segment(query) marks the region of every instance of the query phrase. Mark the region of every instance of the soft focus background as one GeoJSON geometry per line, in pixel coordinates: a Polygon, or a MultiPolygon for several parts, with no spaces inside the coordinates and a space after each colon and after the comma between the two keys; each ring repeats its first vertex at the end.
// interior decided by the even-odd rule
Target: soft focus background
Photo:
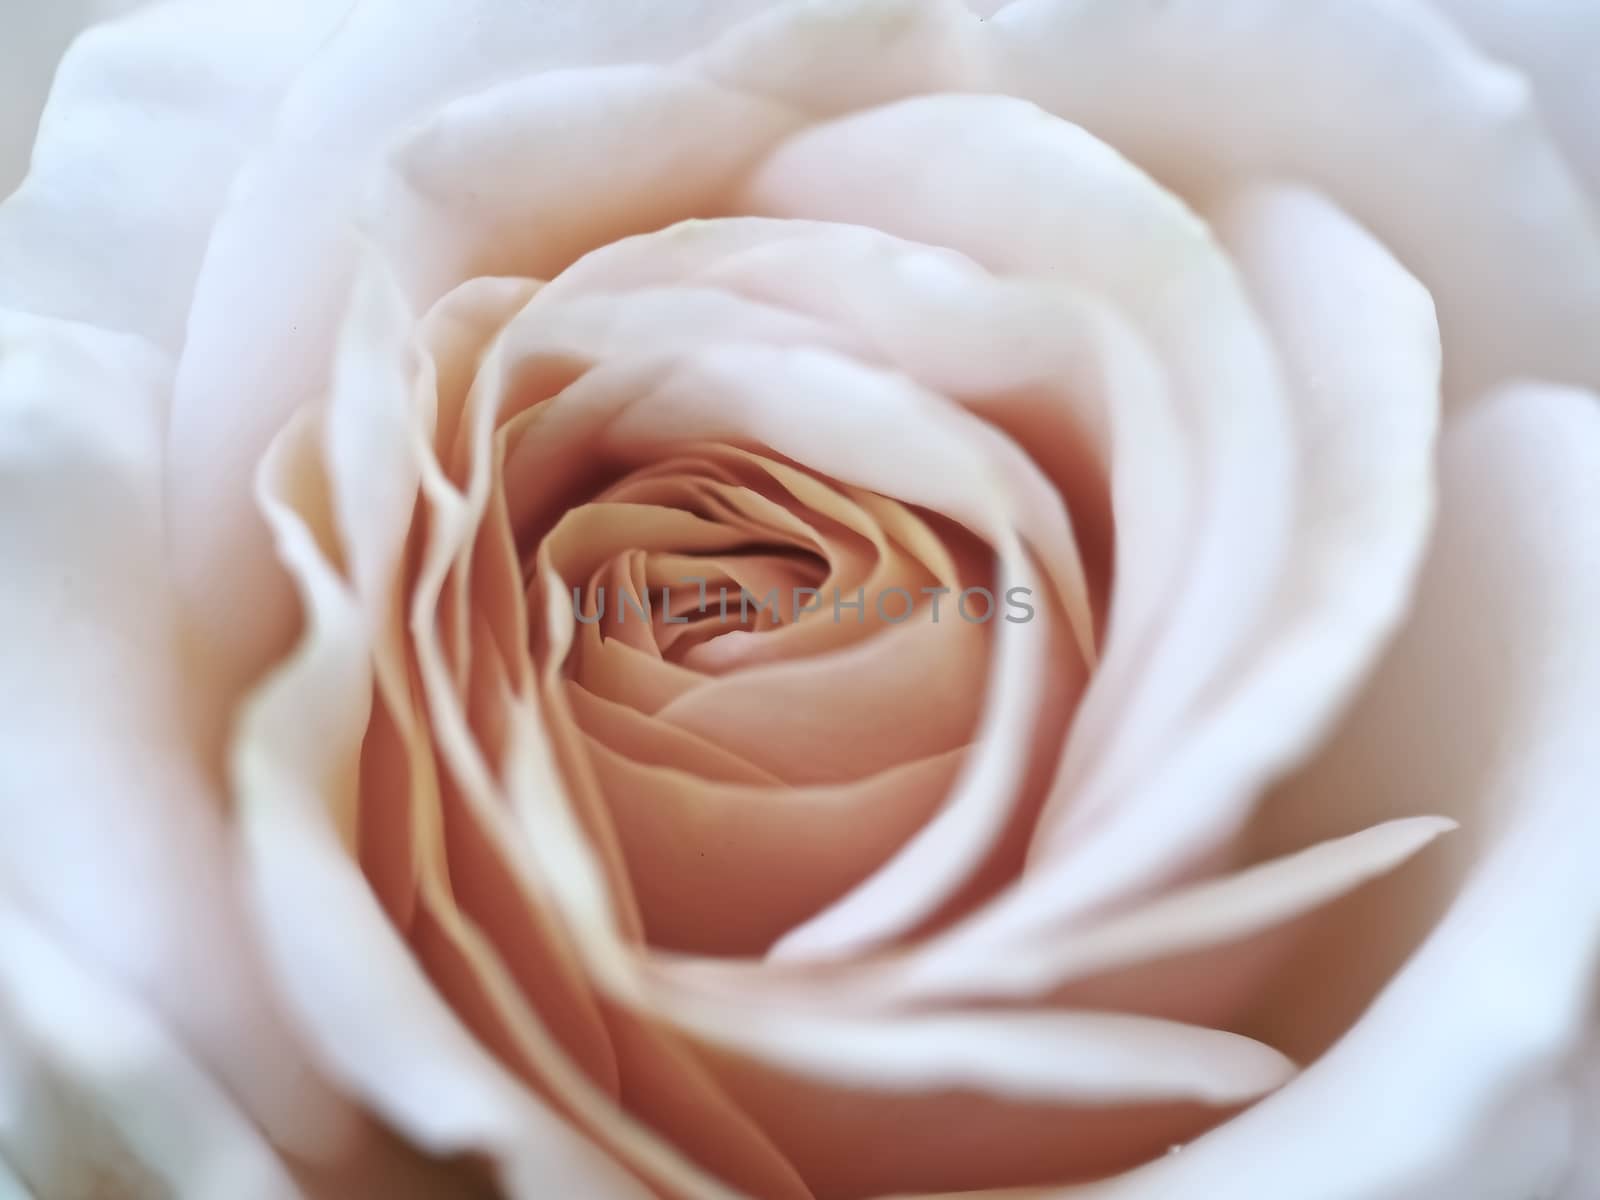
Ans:
{"type": "Polygon", "coordinates": [[[25,174],[38,119],[59,59],[75,35],[90,24],[121,14],[137,6],[143,0],[0,0],[0,133],[0,197],[12,192],[25,174]]]}

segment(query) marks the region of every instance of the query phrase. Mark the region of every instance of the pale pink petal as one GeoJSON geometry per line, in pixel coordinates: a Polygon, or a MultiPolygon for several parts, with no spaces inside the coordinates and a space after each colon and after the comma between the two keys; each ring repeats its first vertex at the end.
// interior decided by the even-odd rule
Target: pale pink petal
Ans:
{"type": "Polygon", "coordinates": [[[286,1027],[255,957],[232,868],[223,789],[208,770],[224,716],[202,664],[188,657],[165,572],[160,507],[161,428],[171,371],[162,354],[141,339],[56,320],[0,312],[0,559],[8,576],[0,591],[0,626],[6,630],[5,685],[0,691],[0,760],[6,764],[0,795],[0,885],[52,929],[74,956],[151,1008],[289,1152],[330,1157],[349,1130],[347,1107],[326,1091],[286,1027]]]}
{"type": "MultiPolygon", "coordinates": [[[[1149,584],[1136,594],[1121,589],[1113,602],[1107,648],[1077,718],[1058,795],[1093,808],[1171,755],[1170,741],[1216,678],[1258,648],[1259,624],[1289,569],[1295,451],[1288,402],[1270,345],[1239,279],[1197,218],[1103,143],[1026,103],[1000,97],[936,97],[908,101],[818,127],[792,139],[750,180],[745,202],[758,212],[856,221],[961,250],[992,269],[1031,278],[1062,279],[1101,294],[1142,334],[1168,372],[1196,484],[1188,499],[1189,543],[1126,548],[1163,561],[1132,567],[1149,584]],[[961,157],[943,151],[952,137],[964,146],[961,157]],[[920,198],[914,206],[898,202],[909,190],[920,198]],[[1032,200],[1041,193],[1057,198],[1046,207],[1032,200]]],[[[1228,834],[1229,813],[1218,810],[1234,780],[1219,779],[1211,794],[1187,798],[1185,808],[1217,838],[1228,834]]],[[[1131,445],[1117,469],[1128,471],[1127,486],[1152,479],[1131,445]]],[[[1066,887],[1088,881],[1071,872],[1066,887]]]]}
{"type": "Polygon", "coordinates": [[[1254,1099],[1283,1085],[1295,1075],[1295,1066],[1272,1048],[1238,1035],[1144,1017],[1092,1012],[1033,1012],[901,1014],[881,1019],[768,1014],[699,1002],[668,1007],[671,1016],[710,1043],[736,1049],[797,1075],[886,1095],[968,1089],[1036,1103],[1080,1102],[1089,1105],[1189,1101],[1220,1105],[1254,1099]]]}
{"type": "MultiPolygon", "coordinates": [[[[1408,930],[1447,903],[1444,915],[1347,1035],[1286,1089],[1176,1154],[1119,1180],[1058,1195],[1106,1200],[1223,1194],[1243,1200],[1446,1197],[1474,1200],[1553,1194],[1577,1166],[1580,1111],[1575,1058],[1592,1032],[1592,986],[1600,956],[1600,808],[1593,801],[1600,760],[1593,715],[1600,710],[1600,649],[1591,633],[1600,602],[1600,541],[1593,534],[1600,506],[1600,400],[1594,395],[1531,385],[1508,388],[1457,420],[1443,438],[1441,526],[1414,613],[1384,666],[1325,756],[1305,771],[1303,816],[1315,821],[1328,802],[1358,801],[1347,821],[1379,808],[1394,814],[1431,808],[1453,814],[1464,826],[1451,840],[1477,852],[1437,887],[1390,889],[1349,949],[1297,966],[1330,974],[1357,971],[1380,984],[1395,963],[1389,925],[1408,930]]],[[[1282,1012],[1285,1029],[1316,1018],[1314,989],[1300,989],[1304,1010],[1282,1012]]]]}
{"type": "Polygon", "coordinates": [[[1316,194],[1294,189],[1259,187],[1222,200],[1214,219],[1279,344],[1295,399],[1295,436],[1302,449],[1292,546],[1277,593],[1254,635],[1257,643],[1210,690],[1181,737],[1141,781],[1122,791],[1075,797],[1072,805],[1044,815],[1034,848],[1038,893],[1022,888],[1016,905],[1039,903],[1054,913],[1085,908],[1182,870],[1244,822],[1261,786],[1307,751],[1367,670],[1403,612],[1421,555],[1432,509],[1432,450],[1438,403],[1439,354],[1431,300],[1376,242],[1316,194]]]}
{"type": "Polygon", "coordinates": [[[6,196],[19,184],[27,170],[41,111],[63,52],[77,35],[93,24],[135,6],[140,0],[60,0],[50,5],[16,6],[5,15],[7,36],[0,53],[0,137],[0,197],[6,196]]]}
{"type": "MultiPolygon", "coordinates": [[[[765,7],[763,0],[695,0],[663,13],[633,2],[600,21],[562,4],[425,1],[408,6],[403,22],[371,5],[357,4],[283,98],[271,139],[241,175],[214,227],[197,284],[172,414],[169,468],[175,561],[185,597],[203,620],[207,651],[241,677],[286,645],[292,630],[293,598],[275,563],[246,481],[272,434],[296,406],[326,390],[333,344],[357,257],[358,220],[378,232],[415,233],[391,200],[442,202],[453,218],[485,213],[462,193],[396,196],[380,169],[382,155],[400,135],[430,116],[460,137],[476,117],[475,133],[462,147],[496,152],[459,178],[426,171],[430,147],[438,167],[450,165],[451,138],[422,143],[419,181],[429,188],[495,175],[496,188],[472,188],[484,201],[527,199],[518,182],[548,194],[552,182],[567,214],[594,212],[597,237],[691,215],[715,196],[718,175],[701,173],[670,150],[726,165],[761,146],[773,106],[651,67],[578,70],[604,63],[666,60],[696,46],[736,19],[765,7]],[[682,184],[652,220],[653,196],[671,179],[682,184]],[[594,156],[592,139],[615,127],[611,153],[594,156]],[[615,170],[636,161],[639,175],[618,187],[615,170]],[[501,152],[518,130],[527,136],[514,156],[501,152]],[[595,196],[611,196],[621,211],[600,212],[595,196]],[[730,142],[705,137],[705,122],[714,121],[730,142]],[[505,106],[507,95],[521,96],[529,107],[505,106]],[[562,170],[550,171],[551,152],[563,160],[562,170]],[[248,297],[248,319],[240,319],[242,297],[248,297]]],[[[407,260],[432,271],[442,258],[420,253],[440,232],[428,224],[428,236],[406,243],[407,260]]],[[[544,248],[546,256],[580,252],[570,227],[560,227],[544,248]]],[[[526,245],[520,247],[496,273],[515,271],[527,260],[526,245]]],[[[478,251],[494,239],[470,248],[474,270],[485,265],[478,251]]],[[[549,212],[525,222],[525,230],[543,229],[549,212]]]]}
{"type": "MultiPolygon", "coordinates": [[[[265,139],[284,89],[341,17],[348,4],[300,0],[243,0],[223,6],[197,0],[146,5],[124,19],[93,28],[72,46],[62,64],[43,116],[29,177],[0,210],[0,304],[143,336],[174,352],[182,346],[194,285],[214,221],[245,158],[265,139]]],[[[71,6],[35,5],[41,13],[71,6]]]]}
{"type": "Polygon", "coordinates": [[[961,766],[962,750],[902,763],[879,774],[841,784],[800,787],[711,781],[671,767],[645,765],[598,746],[592,748],[593,763],[621,842],[652,946],[719,954],[758,955],[806,918],[812,917],[878,868],[937,811],[961,766]]]}
{"type": "Polygon", "coordinates": [[[172,1034],[133,998],[75,959],[37,924],[8,906],[0,906],[0,1154],[43,1197],[115,1191],[120,1195],[169,1195],[179,1200],[206,1200],[223,1194],[246,1200],[280,1200],[301,1195],[267,1140],[172,1034]]]}
{"type": "Polygon", "coordinates": [[[768,13],[733,28],[706,48],[688,57],[683,65],[719,83],[801,109],[811,117],[829,116],[923,93],[988,90],[990,82],[979,24],[959,0],[811,0],[802,4],[775,4],[768,13]]]}
{"type": "Polygon", "coordinates": [[[482,274],[548,278],[595,246],[717,210],[725,192],[800,120],[785,108],[684,73],[650,65],[548,71],[467,96],[439,110],[388,154],[357,211],[357,221],[388,252],[414,305],[424,306],[465,280],[482,274]]]}
{"type": "MultiPolygon", "coordinates": [[[[1439,307],[1451,399],[1464,400],[1501,379],[1527,373],[1593,386],[1600,378],[1600,230],[1592,198],[1586,196],[1542,124],[1527,80],[1488,61],[1428,5],[1414,0],[1230,0],[1212,5],[1169,4],[1153,7],[1114,0],[1018,0],[989,22],[1002,85],[1102,137],[1162,180],[1199,201],[1255,177],[1278,175],[1319,187],[1367,228],[1431,291],[1439,307]]],[[[1520,7],[1505,19],[1530,24],[1538,19],[1520,7]]],[[[1592,110],[1580,110],[1572,120],[1592,120],[1592,110]]]]}
{"type": "Polygon", "coordinates": [[[1536,99],[1542,119],[1561,144],[1576,172],[1587,184],[1593,201],[1600,205],[1600,124],[1594,117],[1600,110],[1600,73],[1594,69],[1600,58],[1600,10],[1589,0],[1527,0],[1512,7],[1494,0],[1427,0],[1455,21],[1485,52],[1524,73],[1536,99]]]}

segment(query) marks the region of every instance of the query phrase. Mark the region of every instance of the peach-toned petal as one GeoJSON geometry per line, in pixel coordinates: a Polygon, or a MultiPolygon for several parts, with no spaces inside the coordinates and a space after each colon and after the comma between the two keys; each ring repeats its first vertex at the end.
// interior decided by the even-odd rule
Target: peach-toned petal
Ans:
{"type": "Polygon", "coordinates": [[[961,749],[903,764],[857,781],[829,786],[783,787],[717,782],[672,768],[645,765],[596,745],[592,757],[627,859],[651,945],[711,954],[761,954],[781,935],[834,901],[880,866],[938,809],[961,764],[961,749]]]}
{"type": "Polygon", "coordinates": [[[304,460],[307,424],[293,425],[263,466],[263,504],[278,534],[280,550],[304,591],[310,631],[300,650],[248,701],[232,762],[259,919],[280,985],[322,1057],[362,1098],[418,1144],[436,1152],[478,1151],[491,1155],[512,1195],[536,1197],[552,1186],[579,1194],[648,1195],[616,1162],[522,1090],[449,1011],[394,932],[340,839],[330,816],[345,806],[372,697],[371,636],[354,599],[331,571],[284,489],[297,460],[304,460]]]}
{"type": "MultiPolygon", "coordinates": [[[[418,948],[431,973],[480,1038],[623,1163],[674,1195],[716,1197],[728,1195],[713,1176],[725,1176],[757,1193],[801,1197],[791,1170],[756,1128],[733,1108],[715,1085],[690,1071],[665,1088],[674,1075],[648,1066],[669,1050],[666,1033],[607,1020],[609,1034],[630,1040],[616,1058],[616,1073],[625,1097],[631,1072],[650,1069],[657,1080],[652,1095],[708,1134],[693,1146],[668,1144],[636,1110],[587,1073],[582,1045],[560,1040],[562,1025],[586,1018],[582,1005],[552,1009],[546,993],[558,980],[508,967],[501,956],[545,948],[517,937],[510,925],[498,928],[499,946],[489,944],[464,908],[458,913],[440,879],[420,912],[418,948]]],[[[494,425],[501,412],[496,371],[488,370],[475,382],[463,416],[464,488],[457,489],[423,440],[414,440],[428,530],[409,601],[408,622],[427,722],[452,804],[459,838],[482,832],[478,861],[462,859],[461,870],[477,872],[499,853],[510,872],[498,904],[525,899],[543,905],[554,898],[561,877],[539,870],[544,843],[522,798],[518,763],[533,747],[516,696],[505,696],[499,709],[507,764],[491,762],[476,739],[449,673],[436,609],[452,570],[462,570],[481,531],[494,474],[494,425]]],[[[605,920],[622,919],[607,932],[630,934],[636,919],[625,878],[601,874],[605,920]]],[[[570,816],[568,782],[553,778],[542,800],[570,816]]],[[[585,859],[604,835],[603,818],[590,813],[585,859]]],[[[489,893],[482,893],[485,921],[503,922],[506,915],[489,893]]],[[[572,941],[583,945],[589,933],[581,922],[572,941]]]]}
{"type": "MultiPolygon", "coordinates": [[[[1012,483],[1029,475],[1011,443],[905,380],[819,352],[726,347],[686,356],[677,366],[649,361],[599,367],[537,412],[539,435],[524,439],[530,447],[566,445],[575,428],[600,429],[612,453],[717,437],[747,437],[845,482],[932,508],[972,527],[995,546],[1001,565],[996,594],[1021,585],[1045,596],[1014,528],[1035,529],[1052,552],[1045,560],[1069,568],[1077,560],[1061,549],[1061,514],[1035,509],[1020,512],[1012,483]],[[880,459],[871,447],[910,428],[918,430],[919,454],[905,459],[880,459]]],[[[1049,634],[1051,615],[1046,608],[1033,623],[996,622],[997,661],[989,685],[993,698],[967,768],[948,805],[883,872],[810,925],[806,938],[827,940],[836,951],[887,935],[926,917],[979,862],[1000,832],[1032,757],[1032,725],[1061,698],[1040,705],[1050,693],[1074,693],[1080,669],[1068,654],[1044,663],[1038,648],[1049,634]]],[[[1082,579],[1068,573],[1060,588],[1070,612],[1082,605],[1082,579]]],[[[571,621],[570,597],[556,596],[566,610],[551,609],[552,621],[571,621]]]]}
{"type": "Polygon", "coordinates": [[[662,721],[721,745],[786,782],[798,785],[844,782],[961,746],[977,734],[991,643],[984,629],[945,610],[936,624],[925,607],[912,620],[880,630],[853,645],[821,655],[752,666],[718,677],[664,704],[654,714],[662,721]]]}
{"type": "MultiPolygon", "coordinates": [[[[1141,1163],[1227,1119],[1237,1109],[1191,1103],[1123,1105],[1108,1107],[1023,1102],[968,1090],[900,1093],[839,1087],[784,1073],[750,1059],[703,1050],[719,1080],[771,1134],[822,1200],[876,1200],[885,1196],[925,1198],[929,1190],[955,1191],[962,1200],[993,1195],[980,1189],[1097,1178],[1141,1163]]],[[[994,1199],[1022,1200],[1016,1192],[1001,1192],[994,1199]]]]}
{"type": "MultiPolygon", "coordinates": [[[[954,251],[902,240],[866,227],[793,219],[737,218],[679,226],[612,244],[585,257],[548,286],[546,302],[598,290],[655,287],[681,280],[714,283],[766,306],[779,306],[854,333],[859,358],[884,361],[981,412],[1024,445],[1066,499],[1086,555],[1102,574],[1110,567],[1108,473],[1115,498],[1122,627],[1139,629],[1163,612],[1164,581],[1182,549],[1191,471],[1161,373],[1148,348],[1100,299],[1066,285],[998,279],[954,251]]],[[[1097,612],[1103,620],[1106,579],[1090,577],[1097,612]]]]}
{"type": "Polygon", "coordinates": [[[709,781],[778,787],[780,780],[741,759],[715,743],[653,719],[634,708],[598,697],[576,684],[569,684],[566,690],[575,721],[591,738],[637,764],[670,767],[709,781]]]}

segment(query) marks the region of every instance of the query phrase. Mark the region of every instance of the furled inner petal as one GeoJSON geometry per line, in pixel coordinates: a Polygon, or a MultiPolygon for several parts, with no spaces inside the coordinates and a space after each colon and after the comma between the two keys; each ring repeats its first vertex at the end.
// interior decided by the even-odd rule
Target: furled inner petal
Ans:
{"type": "MultiPolygon", "coordinates": [[[[1030,478],[1008,442],[904,382],[818,352],[726,347],[682,357],[679,363],[604,364],[537,409],[517,453],[518,466],[557,491],[559,470],[578,428],[602,435],[584,462],[710,436],[754,439],[791,458],[816,465],[839,480],[943,511],[981,533],[1001,550],[997,595],[1019,585],[1042,597],[1063,596],[1065,611],[1081,610],[1083,587],[1067,531],[1051,524],[1048,510],[1019,511],[1007,498],[1014,484],[998,472],[998,462],[1014,463],[1017,479],[1030,478]],[[864,421],[915,429],[923,454],[903,465],[863,453],[874,436],[864,421]],[[1044,591],[1012,525],[1036,531],[1046,561],[1056,567],[1055,592],[1044,591]],[[988,463],[975,448],[991,446],[999,461],[988,463]],[[860,429],[841,437],[845,419],[860,429]],[[793,420],[803,406],[806,421],[793,420]]],[[[1057,721],[1082,669],[1069,652],[1038,653],[1051,625],[1046,607],[1034,624],[997,623],[998,671],[1016,685],[989,684],[992,698],[965,781],[935,821],[868,888],[847,898],[846,916],[822,916],[832,922],[923,920],[982,860],[1007,822],[1013,790],[1039,755],[1035,733],[1057,721]],[[1039,709],[1025,684],[1031,674],[1049,700],[1039,709]],[[1053,667],[1042,680],[1033,674],[1047,662],[1053,667]]],[[[568,610],[559,620],[570,621],[570,597],[555,596],[568,610]]]]}
{"type": "Polygon", "coordinates": [[[1264,614],[1253,653],[1221,680],[1192,722],[1190,753],[1169,752],[1145,796],[1124,794],[1103,812],[1087,802],[1045,817],[1034,853],[1060,887],[1053,905],[1075,891],[1079,908],[1097,902],[1118,878],[1146,879],[1174,869],[1208,841],[1192,797],[1212,780],[1234,789],[1234,821],[1274,772],[1291,763],[1360,680],[1404,609],[1425,542],[1432,506],[1432,448],[1438,408],[1439,351],[1431,299],[1379,245],[1327,201],[1305,190],[1261,185],[1220,202],[1215,222],[1274,334],[1297,402],[1293,410],[1296,440],[1302,445],[1293,546],[1271,607],[1264,614]]]}
{"type": "MultiPolygon", "coordinates": [[[[914,99],[818,127],[792,138],[748,182],[744,203],[758,212],[856,221],[962,251],[993,270],[1033,279],[1064,279],[1099,292],[1151,345],[1169,376],[1194,483],[1187,513],[1190,536],[1177,544],[1119,545],[1118,572],[1134,571],[1145,587],[1119,590],[1112,602],[1106,650],[1076,719],[1054,805],[1094,807],[1132,788],[1151,765],[1170,758],[1170,741],[1220,672],[1255,648],[1261,619],[1285,569],[1296,479],[1287,399],[1273,349],[1243,287],[1205,228],[1187,209],[1101,142],[1023,102],[1001,97],[950,97],[914,99]],[[940,150],[953,135],[966,147],[959,160],[940,150]],[[899,205],[894,198],[910,192],[924,198],[915,206],[899,205]],[[1058,204],[1038,207],[1029,197],[1057,195],[1058,204]],[[1159,565],[1137,560],[1158,554],[1159,565]]],[[[1229,779],[1214,793],[1182,801],[1201,834],[1190,845],[1195,855],[1226,841],[1241,820],[1229,779]]],[[[1141,486],[1160,487],[1155,476],[1129,461],[1141,486]]]]}

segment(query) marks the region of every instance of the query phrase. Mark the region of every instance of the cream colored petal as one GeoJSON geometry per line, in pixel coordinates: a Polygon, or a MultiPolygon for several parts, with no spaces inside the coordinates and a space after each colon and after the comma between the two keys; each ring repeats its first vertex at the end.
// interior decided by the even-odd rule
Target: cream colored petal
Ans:
{"type": "Polygon", "coordinates": [[[5,15],[7,36],[0,54],[0,79],[6,80],[0,93],[0,198],[12,192],[26,173],[37,130],[37,123],[63,52],[74,38],[91,25],[117,15],[119,11],[135,7],[139,0],[63,0],[47,6],[15,7],[5,15]]]}
{"type": "Polygon", "coordinates": [[[482,274],[547,278],[593,247],[714,210],[723,204],[723,193],[799,120],[789,109],[682,72],[647,65],[547,71],[469,95],[434,113],[390,153],[359,214],[363,228],[398,261],[412,304],[426,304],[465,280],[482,274]],[[483,187],[484,174],[492,172],[495,187],[483,187]]]}
{"type": "Polygon", "coordinates": [[[905,974],[891,989],[903,998],[1024,996],[1050,990],[1066,982],[1170,956],[1211,949],[1253,935],[1296,918],[1399,866],[1457,824],[1443,817],[1413,817],[1391,821],[1229,874],[1184,886],[1129,907],[1028,942],[985,944],[951,942],[907,959],[905,974]]]}

